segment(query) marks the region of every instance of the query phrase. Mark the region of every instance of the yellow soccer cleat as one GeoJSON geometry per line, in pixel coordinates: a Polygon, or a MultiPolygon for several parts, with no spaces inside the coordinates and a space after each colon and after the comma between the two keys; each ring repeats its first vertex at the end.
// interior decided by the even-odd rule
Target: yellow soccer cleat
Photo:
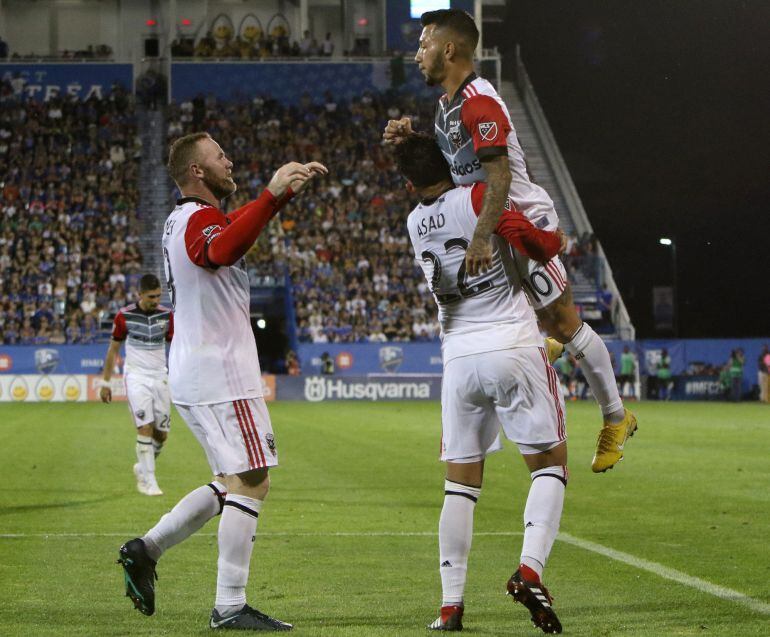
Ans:
{"type": "Polygon", "coordinates": [[[633,436],[638,427],[635,415],[630,411],[626,409],[624,418],[620,423],[612,424],[605,421],[598,437],[595,454],[592,461],[592,471],[596,473],[604,472],[612,467],[623,458],[624,447],[629,437],[633,436]]]}
{"type": "Polygon", "coordinates": [[[559,342],[555,339],[550,337],[546,337],[545,342],[547,357],[550,364],[552,364],[558,359],[559,359],[564,351],[565,347],[562,343],[559,342]]]}

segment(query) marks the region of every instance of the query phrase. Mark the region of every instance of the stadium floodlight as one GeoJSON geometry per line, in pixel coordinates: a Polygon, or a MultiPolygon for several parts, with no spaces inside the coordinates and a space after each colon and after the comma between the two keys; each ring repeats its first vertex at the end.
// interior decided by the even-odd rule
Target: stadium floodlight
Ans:
{"type": "Polygon", "coordinates": [[[266,327],[266,322],[264,319],[260,318],[261,319],[258,319],[256,323],[258,328],[261,329],[265,329],[266,327]]]}
{"type": "Polygon", "coordinates": [[[662,245],[670,246],[674,242],[669,238],[664,237],[659,239],[659,243],[662,245]]]}

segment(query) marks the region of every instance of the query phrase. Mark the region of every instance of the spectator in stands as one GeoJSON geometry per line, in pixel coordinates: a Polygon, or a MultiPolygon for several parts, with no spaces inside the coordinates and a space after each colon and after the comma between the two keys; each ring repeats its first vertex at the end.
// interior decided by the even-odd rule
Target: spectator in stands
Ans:
{"type": "Polygon", "coordinates": [[[286,366],[288,375],[293,376],[297,376],[301,375],[301,369],[300,365],[299,360],[296,354],[293,350],[289,350],[286,355],[286,366]]]}
{"type": "Polygon", "coordinates": [[[769,382],[768,382],[770,370],[770,350],[767,345],[764,344],[758,358],[758,376],[759,398],[760,402],[765,403],[770,402],[769,382]]]}
{"type": "Polygon", "coordinates": [[[728,370],[730,381],[730,400],[734,402],[739,402],[742,398],[742,389],[744,358],[744,351],[739,348],[732,351],[728,363],[728,370]]]}
{"type": "Polygon", "coordinates": [[[328,31],[324,40],[321,45],[321,52],[320,52],[322,56],[331,57],[334,51],[334,44],[331,38],[332,34],[328,31]]]}
{"type": "Polygon", "coordinates": [[[312,36],[310,30],[305,30],[302,38],[299,43],[299,52],[301,56],[306,57],[314,55],[313,49],[315,41],[312,36]]]}

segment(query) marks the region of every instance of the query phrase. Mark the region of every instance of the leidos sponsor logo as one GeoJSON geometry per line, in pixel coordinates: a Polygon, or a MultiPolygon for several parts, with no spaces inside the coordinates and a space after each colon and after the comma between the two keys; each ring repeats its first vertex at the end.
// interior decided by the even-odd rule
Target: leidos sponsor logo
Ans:
{"type": "Polygon", "coordinates": [[[9,394],[14,401],[25,401],[29,395],[29,389],[25,380],[21,377],[17,377],[11,382],[9,394]]]}
{"type": "Polygon", "coordinates": [[[388,399],[394,400],[417,399],[428,399],[430,395],[430,383],[424,382],[381,382],[377,381],[365,382],[349,382],[342,379],[325,379],[321,377],[307,377],[305,381],[305,399],[312,402],[318,402],[326,400],[368,400],[372,401],[388,399]]]}

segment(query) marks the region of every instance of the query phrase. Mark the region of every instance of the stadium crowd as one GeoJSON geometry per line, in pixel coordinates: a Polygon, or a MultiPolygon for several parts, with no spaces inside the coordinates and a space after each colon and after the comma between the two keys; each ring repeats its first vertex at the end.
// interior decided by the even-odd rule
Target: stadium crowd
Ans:
{"type": "MultiPolygon", "coordinates": [[[[250,275],[268,283],[288,275],[292,285],[299,341],[305,342],[428,341],[437,338],[439,332],[434,303],[429,297],[422,272],[415,262],[404,226],[412,206],[402,179],[379,139],[385,120],[410,115],[417,129],[431,127],[434,106],[401,94],[367,94],[346,104],[328,92],[322,103],[314,103],[305,95],[295,108],[261,97],[243,103],[220,102],[213,96],[201,96],[170,108],[168,134],[170,140],[198,129],[208,130],[222,145],[234,163],[234,176],[241,189],[227,202],[232,210],[258,195],[276,167],[288,161],[322,161],[335,169],[329,178],[314,184],[312,192],[289,204],[248,256],[250,275]]],[[[587,235],[570,241],[567,260],[571,271],[595,266],[595,239],[587,235]]]]}
{"type": "Polygon", "coordinates": [[[0,316],[0,342],[8,344],[89,343],[99,338],[101,321],[114,313],[130,299],[141,275],[142,256],[139,247],[140,229],[136,213],[139,152],[132,100],[120,87],[115,87],[102,99],[93,98],[84,102],[56,97],[47,102],[21,101],[8,80],[0,84],[0,316]]]}

